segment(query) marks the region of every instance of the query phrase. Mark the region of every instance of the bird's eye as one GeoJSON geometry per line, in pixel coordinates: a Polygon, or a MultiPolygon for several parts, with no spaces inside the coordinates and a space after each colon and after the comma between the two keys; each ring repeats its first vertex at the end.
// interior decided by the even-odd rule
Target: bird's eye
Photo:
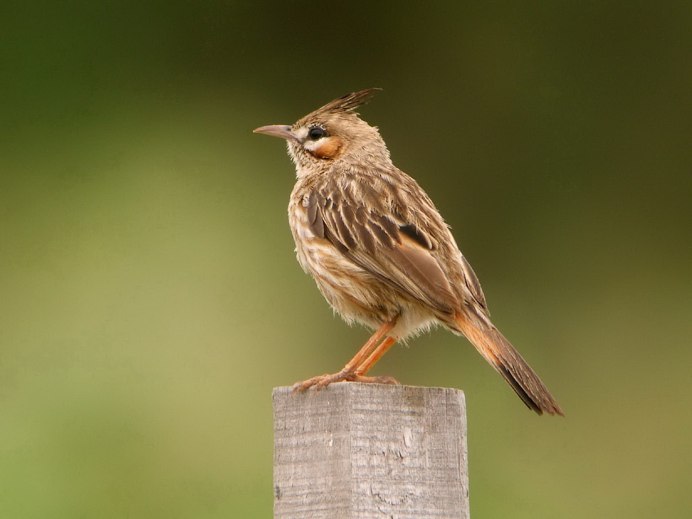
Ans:
{"type": "Polygon", "coordinates": [[[327,131],[320,127],[316,126],[311,128],[308,132],[308,136],[311,140],[315,141],[320,139],[326,136],[327,135],[327,131]]]}

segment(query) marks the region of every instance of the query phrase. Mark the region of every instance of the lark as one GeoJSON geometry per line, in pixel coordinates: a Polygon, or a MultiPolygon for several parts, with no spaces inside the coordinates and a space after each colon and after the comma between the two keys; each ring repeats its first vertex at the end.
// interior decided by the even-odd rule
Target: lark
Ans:
{"type": "Polygon", "coordinates": [[[491,322],[485,296],[475,273],[459,249],[449,228],[430,198],[415,180],[394,165],[387,147],[378,130],[360,118],[356,110],[380,89],[366,89],[337,98],[290,125],[261,126],[254,132],[286,139],[289,154],[296,167],[296,182],[290,197],[288,214],[299,263],[314,279],[323,296],[340,316],[348,322],[359,322],[375,331],[351,360],[339,372],[317,376],[296,384],[295,389],[321,388],[336,382],[397,383],[392,377],[367,375],[371,368],[395,343],[439,325],[458,335],[464,335],[483,357],[508,383],[525,404],[536,413],[563,414],[558,404],[541,380],[512,345],[491,322]]]}

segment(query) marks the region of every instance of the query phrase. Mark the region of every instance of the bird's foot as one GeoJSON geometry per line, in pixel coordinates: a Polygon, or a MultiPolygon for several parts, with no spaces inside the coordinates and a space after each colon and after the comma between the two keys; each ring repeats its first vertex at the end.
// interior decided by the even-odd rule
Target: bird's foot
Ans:
{"type": "Polygon", "coordinates": [[[355,380],[356,382],[365,383],[371,383],[393,385],[401,385],[394,377],[383,375],[385,376],[358,376],[355,380]]]}
{"type": "Polygon", "coordinates": [[[372,383],[396,385],[400,383],[391,376],[369,376],[359,375],[356,371],[343,370],[338,373],[319,375],[293,385],[293,391],[302,392],[312,387],[319,390],[326,387],[330,384],[338,382],[349,382],[372,383]]]}

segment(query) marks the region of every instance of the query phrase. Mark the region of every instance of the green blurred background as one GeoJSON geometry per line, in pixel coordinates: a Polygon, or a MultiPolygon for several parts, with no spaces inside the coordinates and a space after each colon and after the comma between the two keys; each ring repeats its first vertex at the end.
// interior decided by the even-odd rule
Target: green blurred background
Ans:
{"type": "Polygon", "coordinates": [[[0,518],[197,518],[272,517],[271,388],[341,367],[368,334],[364,329],[346,327],[331,311],[295,261],[285,211],[294,173],[281,142],[250,133],[259,124],[289,123],[331,99],[356,89],[379,85],[385,91],[361,112],[381,129],[397,165],[415,176],[438,204],[483,283],[496,322],[531,362],[566,409],[565,420],[533,416],[465,341],[441,330],[394,349],[375,369],[411,385],[463,387],[468,403],[472,515],[476,518],[689,517],[692,420],[692,246],[692,2],[427,2],[423,3],[209,2],[3,2],[0,11],[0,518]]]}

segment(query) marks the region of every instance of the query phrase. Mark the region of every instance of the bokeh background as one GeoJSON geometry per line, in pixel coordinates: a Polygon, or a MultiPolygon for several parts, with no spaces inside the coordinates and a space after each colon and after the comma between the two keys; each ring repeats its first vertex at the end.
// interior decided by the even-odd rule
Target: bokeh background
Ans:
{"type": "Polygon", "coordinates": [[[294,173],[281,142],[250,133],[258,125],[290,122],[333,98],[356,89],[379,85],[385,91],[360,112],[382,131],[397,165],[417,178],[441,209],[482,281],[495,320],[540,373],[566,410],[565,420],[533,416],[465,341],[440,330],[394,350],[375,369],[409,384],[464,388],[468,403],[472,516],[477,517],[689,518],[692,421],[692,232],[692,2],[248,2],[3,2],[0,11],[0,518],[193,518],[272,517],[271,388],[341,367],[368,334],[336,318],[295,262],[285,211],[294,173]]]}

